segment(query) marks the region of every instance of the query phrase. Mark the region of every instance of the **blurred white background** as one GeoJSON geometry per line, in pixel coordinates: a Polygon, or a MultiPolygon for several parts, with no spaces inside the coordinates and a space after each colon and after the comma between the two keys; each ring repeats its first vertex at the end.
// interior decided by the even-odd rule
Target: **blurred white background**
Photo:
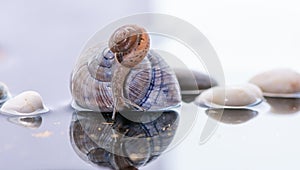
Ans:
{"type": "Polygon", "coordinates": [[[300,55],[299,45],[300,47],[300,2],[295,0],[226,0],[194,1],[190,0],[180,1],[175,1],[169,0],[163,1],[155,0],[156,11],[179,17],[189,22],[198,28],[208,39],[212,44],[217,52],[225,71],[225,77],[228,83],[242,83],[249,80],[249,78],[255,74],[264,70],[279,67],[288,67],[300,71],[299,65],[297,59],[300,55]]]}
{"type": "MultiPolygon", "coordinates": [[[[227,85],[247,82],[254,75],[265,70],[280,67],[287,67],[300,71],[298,59],[300,55],[300,1],[292,0],[225,0],[193,1],[189,0],[181,1],[177,1],[169,0],[163,1],[155,0],[157,11],[179,17],[189,22],[198,28],[208,39],[214,47],[218,55],[224,70],[227,85]]],[[[296,161],[300,151],[297,143],[300,141],[298,133],[299,129],[299,114],[288,115],[275,115],[268,112],[262,112],[255,119],[244,124],[232,126],[222,124],[211,139],[205,144],[201,146],[197,145],[201,129],[199,121],[203,118],[200,114],[200,119],[187,139],[177,149],[177,155],[168,155],[175,160],[171,169],[212,169],[216,170],[223,169],[237,170],[242,169],[299,169],[299,165],[296,161]],[[190,156],[185,154],[190,152],[190,156]]]]}

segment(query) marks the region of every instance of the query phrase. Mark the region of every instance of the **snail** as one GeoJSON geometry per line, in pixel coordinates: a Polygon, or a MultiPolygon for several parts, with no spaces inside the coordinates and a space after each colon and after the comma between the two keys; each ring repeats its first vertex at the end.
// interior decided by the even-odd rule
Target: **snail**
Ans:
{"type": "Polygon", "coordinates": [[[161,110],[180,105],[181,101],[180,90],[179,84],[175,75],[171,68],[158,53],[150,49],[150,38],[145,29],[135,25],[125,25],[116,30],[110,38],[108,44],[103,43],[97,44],[83,52],[79,58],[72,73],[70,86],[72,95],[74,101],[72,107],[78,110],[84,110],[113,112],[113,118],[116,112],[122,111],[125,108],[131,107],[141,111],[152,110],[161,110]]]}
{"type": "Polygon", "coordinates": [[[126,25],[126,26],[121,27],[114,32],[109,41],[109,47],[111,51],[115,54],[116,63],[114,73],[112,77],[112,89],[114,110],[113,111],[113,118],[114,118],[116,111],[119,107],[123,107],[126,104],[136,107],[140,110],[144,111],[144,109],[130,100],[124,97],[123,89],[124,85],[125,79],[129,73],[131,68],[139,64],[146,56],[149,50],[150,45],[150,41],[149,36],[146,32],[146,30],[142,28],[135,25],[129,25],[131,26],[126,25]]]}
{"type": "MultiPolygon", "coordinates": [[[[152,121],[145,123],[134,122],[117,113],[113,121],[111,117],[111,112],[104,112],[78,111],[74,111],[70,129],[70,141],[73,148],[77,155],[86,162],[99,167],[107,167],[111,169],[136,169],[151,162],[161,155],[165,151],[172,141],[177,129],[179,121],[179,116],[178,112],[170,110],[164,110],[166,111],[150,112],[145,111],[148,113],[143,115],[149,118],[147,119],[152,119],[153,115],[161,115],[152,121]]],[[[126,111],[125,114],[131,114],[138,111],[126,111]]]]}

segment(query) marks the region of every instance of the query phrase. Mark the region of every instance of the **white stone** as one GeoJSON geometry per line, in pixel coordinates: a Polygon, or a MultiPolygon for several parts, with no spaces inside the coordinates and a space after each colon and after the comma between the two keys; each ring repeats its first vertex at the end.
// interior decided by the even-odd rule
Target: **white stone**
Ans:
{"type": "Polygon", "coordinates": [[[259,74],[250,79],[250,83],[251,83],[255,84],[261,88],[263,92],[270,93],[295,93],[300,92],[300,74],[293,70],[289,69],[274,69],[259,74]]]}
{"type": "Polygon", "coordinates": [[[42,98],[41,98],[40,94],[34,91],[26,91],[10,99],[6,102],[5,102],[0,110],[4,113],[10,114],[23,115],[21,114],[27,115],[32,113],[36,113],[45,112],[47,109],[44,107],[42,98]]]}
{"type": "Polygon", "coordinates": [[[234,106],[232,107],[246,106],[257,103],[257,102],[262,100],[263,96],[262,95],[262,91],[256,86],[252,84],[246,84],[242,85],[238,85],[221,87],[221,86],[214,87],[205,91],[196,99],[196,103],[201,104],[210,105],[210,104],[214,105],[225,106],[234,106]]]}

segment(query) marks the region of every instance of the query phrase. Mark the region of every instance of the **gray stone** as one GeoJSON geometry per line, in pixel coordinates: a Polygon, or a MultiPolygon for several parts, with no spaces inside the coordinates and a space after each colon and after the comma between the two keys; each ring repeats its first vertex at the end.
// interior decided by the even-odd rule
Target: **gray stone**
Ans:
{"type": "Polygon", "coordinates": [[[204,90],[208,89],[214,86],[218,85],[218,84],[215,79],[212,78],[208,76],[208,75],[198,71],[193,70],[181,69],[174,69],[174,71],[179,82],[179,83],[181,90],[182,99],[183,101],[188,103],[194,101],[197,96],[204,90]]]}

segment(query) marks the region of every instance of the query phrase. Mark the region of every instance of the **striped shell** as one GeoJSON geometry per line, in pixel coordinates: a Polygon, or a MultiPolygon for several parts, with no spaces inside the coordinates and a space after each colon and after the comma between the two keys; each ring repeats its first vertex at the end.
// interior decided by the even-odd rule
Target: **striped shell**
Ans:
{"type": "MultiPolygon", "coordinates": [[[[111,82],[114,67],[116,64],[114,54],[108,49],[106,44],[100,44],[84,52],[79,58],[76,64],[71,77],[71,91],[74,101],[73,108],[80,110],[82,108],[95,111],[113,111],[113,104],[111,82]]],[[[180,90],[179,84],[173,71],[159,55],[152,50],[150,50],[147,54],[146,58],[136,66],[132,68],[126,80],[124,87],[124,97],[132,101],[146,110],[159,110],[179,105],[181,101],[180,90]]]]}
{"type": "Polygon", "coordinates": [[[115,54],[116,54],[116,59],[117,59],[119,63],[126,67],[131,68],[140,63],[147,54],[149,50],[150,46],[150,39],[148,34],[146,30],[143,28],[137,25],[124,25],[116,30],[112,35],[109,40],[109,47],[111,51],[115,54]]]}
{"type": "MultiPolygon", "coordinates": [[[[178,126],[179,118],[178,113],[174,111],[168,110],[169,111],[157,112],[147,112],[143,115],[153,120],[153,115],[160,114],[156,120],[145,123],[132,122],[124,117],[120,114],[117,114],[114,121],[111,118],[111,113],[87,112],[74,112],[72,121],[70,127],[70,138],[72,147],[79,157],[88,163],[101,167],[107,167],[113,169],[136,169],[139,167],[144,166],[155,159],[167,149],[173,139],[178,126]]],[[[132,110],[124,114],[134,114],[132,110]]]]}

